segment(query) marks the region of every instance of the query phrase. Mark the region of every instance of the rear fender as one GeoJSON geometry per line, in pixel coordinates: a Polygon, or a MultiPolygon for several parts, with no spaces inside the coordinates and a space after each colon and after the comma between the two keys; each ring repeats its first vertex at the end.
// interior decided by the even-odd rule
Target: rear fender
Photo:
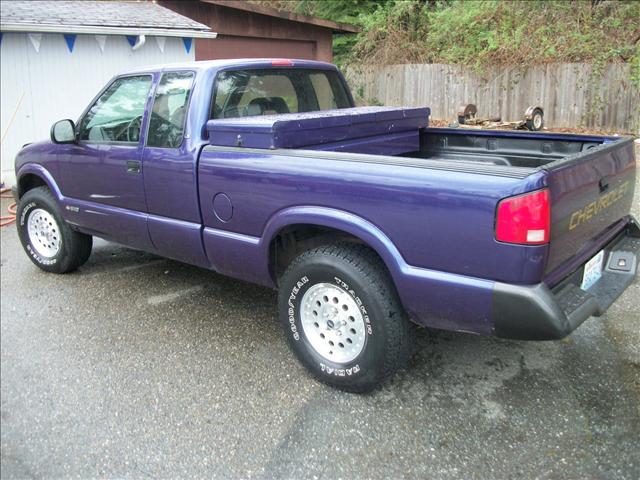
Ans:
{"type": "Polygon", "coordinates": [[[407,265],[402,256],[394,244],[385,233],[369,221],[358,216],[341,210],[331,208],[314,206],[298,206],[279,211],[269,220],[265,228],[260,244],[262,251],[263,258],[268,259],[271,242],[282,229],[291,225],[302,224],[326,227],[345,232],[359,239],[378,254],[395,280],[401,272],[407,265]]]}

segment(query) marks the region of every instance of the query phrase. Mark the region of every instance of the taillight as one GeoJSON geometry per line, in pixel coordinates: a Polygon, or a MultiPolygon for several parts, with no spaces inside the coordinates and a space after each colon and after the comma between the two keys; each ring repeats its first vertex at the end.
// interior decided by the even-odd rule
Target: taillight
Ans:
{"type": "Polygon", "coordinates": [[[293,61],[289,59],[273,59],[271,63],[273,67],[274,66],[293,66],[293,61]]]}
{"type": "Polygon", "coordinates": [[[536,245],[548,243],[550,236],[550,205],[548,188],[537,191],[504,199],[498,203],[496,218],[496,239],[501,242],[536,245]]]}

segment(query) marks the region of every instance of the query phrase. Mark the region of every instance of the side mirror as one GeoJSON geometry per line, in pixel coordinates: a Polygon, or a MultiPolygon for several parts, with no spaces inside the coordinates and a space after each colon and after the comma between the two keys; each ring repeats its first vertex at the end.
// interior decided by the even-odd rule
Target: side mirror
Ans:
{"type": "Polygon", "coordinates": [[[53,142],[57,144],[75,143],[76,141],[75,125],[73,121],[69,119],[65,119],[54,123],[51,129],[50,135],[53,142]]]}

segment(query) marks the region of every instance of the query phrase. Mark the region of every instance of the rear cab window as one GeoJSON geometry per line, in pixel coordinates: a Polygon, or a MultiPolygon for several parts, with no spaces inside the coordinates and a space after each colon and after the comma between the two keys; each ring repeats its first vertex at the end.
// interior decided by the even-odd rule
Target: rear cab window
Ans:
{"type": "Polygon", "coordinates": [[[254,69],[232,70],[219,73],[215,85],[212,118],[216,119],[305,112],[353,107],[344,85],[336,71],[327,70],[288,68],[279,68],[277,69],[254,69]]]}

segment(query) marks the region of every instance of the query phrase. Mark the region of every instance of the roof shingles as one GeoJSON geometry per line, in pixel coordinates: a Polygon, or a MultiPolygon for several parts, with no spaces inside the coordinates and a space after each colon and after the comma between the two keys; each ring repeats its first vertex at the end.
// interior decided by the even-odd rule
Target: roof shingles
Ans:
{"type": "Polygon", "coordinates": [[[64,1],[0,1],[0,24],[86,26],[105,27],[171,29],[206,31],[211,31],[209,27],[149,1],[64,1]]]}

